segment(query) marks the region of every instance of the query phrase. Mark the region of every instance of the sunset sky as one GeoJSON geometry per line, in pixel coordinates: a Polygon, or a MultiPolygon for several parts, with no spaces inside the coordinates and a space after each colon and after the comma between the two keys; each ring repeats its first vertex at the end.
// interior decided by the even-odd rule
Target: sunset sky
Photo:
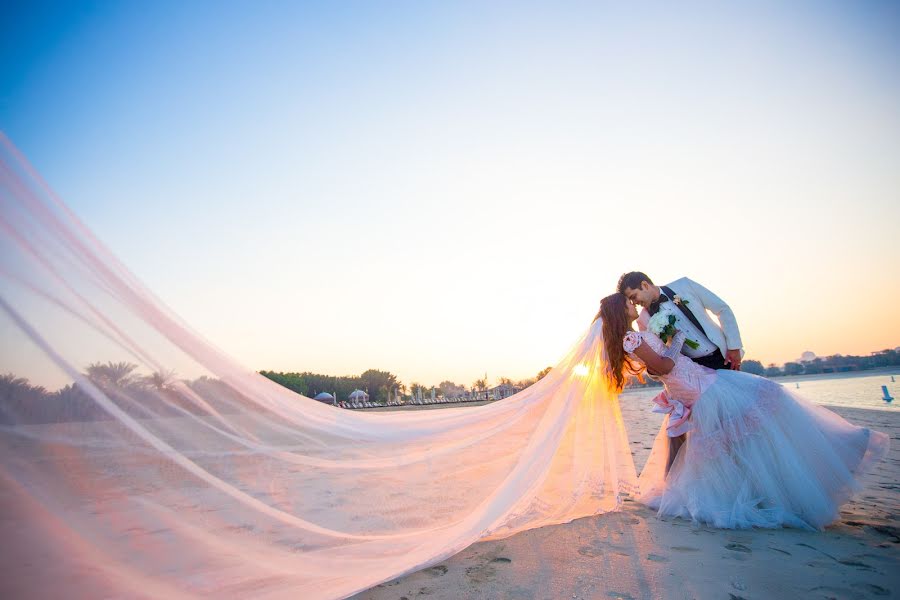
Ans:
{"type": "Polygon", "coordinates": [[[595,3],[334,2],[330,3],[5,3],[0,10],[0,126],[67,203],[126,264],[194,328],[251,368],[355,375],[370,367],[393,371],[406,383],[528,377],[558,360],[584,330],[622,272],[642,269],[661,284],[687,275],[724,297],[738,317],[748,357],[781,364],[804,352],[860,354],[900,345],[900,42],[900,10],[896,3],[642,3],[638,6],[595,3]]]}

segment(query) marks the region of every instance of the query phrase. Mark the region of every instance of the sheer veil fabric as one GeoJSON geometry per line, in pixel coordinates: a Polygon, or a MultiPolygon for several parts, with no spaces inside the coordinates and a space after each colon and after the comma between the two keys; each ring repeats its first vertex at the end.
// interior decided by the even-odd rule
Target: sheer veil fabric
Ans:
{"type": "Polygon", "coordinates": [[[0,400],[0,507],[8,518],[2,528],[31,542],[29,546],[2,550],[4,567],[20,579],[12,587],[39,596],[86,596],[167,597],[226,596],[340,598],[443,560],[479,540],[502,538],[521,531],[613,510],[638,482],[615,393],[609,393],[601,373],[600,322],[594,323],[546,377],[515,396],[483,406],[432,410],[365,413],[331,407],[297,394],[236,363],[173,314],[110,253],[53,193],[5,136],[0,139],[0,325],[3,335],[0,400]],[[53,568],[17,569],[16,565],[41,560],[53,568]]]}

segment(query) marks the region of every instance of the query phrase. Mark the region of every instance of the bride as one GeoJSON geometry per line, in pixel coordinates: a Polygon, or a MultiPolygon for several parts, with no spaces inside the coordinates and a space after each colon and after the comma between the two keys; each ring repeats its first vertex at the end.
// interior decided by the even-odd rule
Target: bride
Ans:
{"type": "Polygon", "coordinates": [[[715,370],[700,366],[679,352],[686,336],[678,331],[667,346],[655,333],[633,331],[631,325],[638,316],[635,305],[620,292],[602,299],[599,314],[605,353],[604,370],[611,389],[621,392],[627,375],[639,375],[644,371],[662,381],[666,390],[654,400],[668,416],[657,437],[647,463],[640,476],[640,501],[659,511],[659,516],[680,517],[721,528],[777,527],[781,526],[820,529],[839,518],[839,508],[860,487],[857,478],[869,463],[884,456],[890,443],[886,434],[850,424],[835,413],[793,395],[782,386],[767,379],[739,371],[715,370]],[[686,433],[686,439],[667,474],[668,437],[686,433]]]}

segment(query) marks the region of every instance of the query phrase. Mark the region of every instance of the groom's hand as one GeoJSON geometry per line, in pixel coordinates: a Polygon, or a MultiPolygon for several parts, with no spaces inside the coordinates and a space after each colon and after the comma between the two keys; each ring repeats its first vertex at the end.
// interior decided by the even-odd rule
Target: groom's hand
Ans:
{"type": "Polygon", "coordinates": [[[726,351],[725,362],[729,365],[731,370],[740,370],[741,366],[741,354],[740,349],[730,349],[726,351]]]}

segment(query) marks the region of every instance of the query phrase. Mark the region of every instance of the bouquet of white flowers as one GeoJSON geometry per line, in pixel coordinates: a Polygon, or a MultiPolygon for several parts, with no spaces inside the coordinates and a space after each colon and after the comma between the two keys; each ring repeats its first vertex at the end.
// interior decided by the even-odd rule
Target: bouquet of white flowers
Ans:
{"type": "MultiPolygon", "coordinates": [[[[648,326],[649,330],[659,336],[662,341],[666,342],[675,335],[676,331],[675,325],[677,320],[675,316],[671,314],[666,314],[662,312],[657,312],[650,320],[648,326]]],[[[699,345],[695,340],[685,340],[684,343],[693,349],[697,349],[699,345]]]]}

